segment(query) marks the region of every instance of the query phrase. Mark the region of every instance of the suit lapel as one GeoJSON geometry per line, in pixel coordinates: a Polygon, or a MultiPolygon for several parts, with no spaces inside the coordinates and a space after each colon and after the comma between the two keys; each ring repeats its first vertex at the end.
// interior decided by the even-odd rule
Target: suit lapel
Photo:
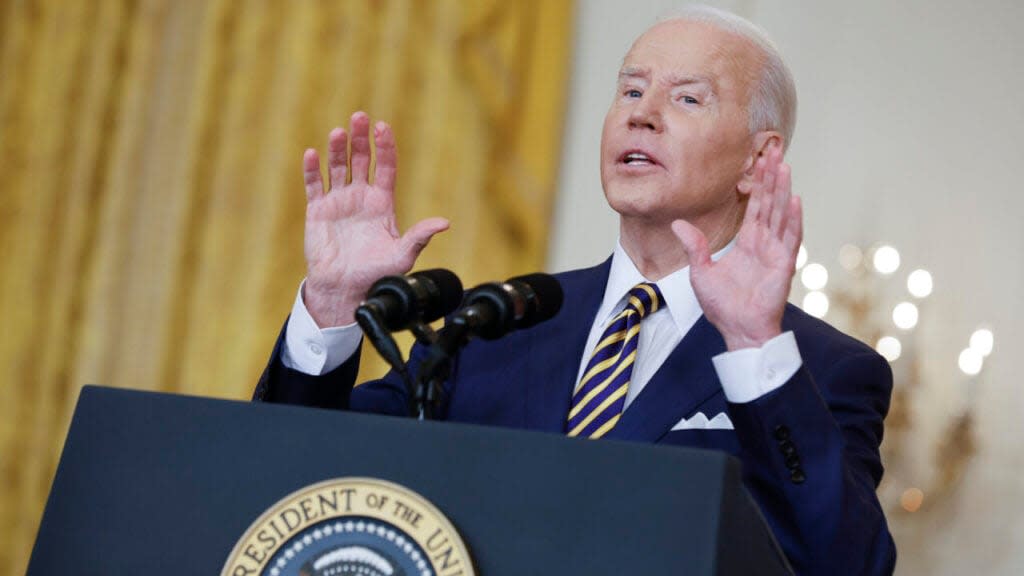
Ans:
{"type": "Polygon", "coordinates": [[[610,268],[611,258],[593,268],[572,272],[558,276],[564,291],[564,306],[553,319],[536,327],[531,332],[527,353],[530,359],[525,377],[527,385],[526,412],[527,428],[564,433],[572,394],[587,338],[603,296],[610,268]]]}
{"type": "Polygon", "coordinates": [[[720,334],[702,315],[636,398],[624,412],[619,422],[605,437],[625,440],[653,442],[662,437],[681,418],[689,415],[700,405],[716,394],[723,393],[710,358],[726,349],[720,334]]]}

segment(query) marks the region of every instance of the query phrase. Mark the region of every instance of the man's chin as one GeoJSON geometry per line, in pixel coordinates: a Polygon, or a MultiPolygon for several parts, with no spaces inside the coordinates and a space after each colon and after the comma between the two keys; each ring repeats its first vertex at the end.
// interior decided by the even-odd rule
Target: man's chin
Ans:
{"type": "Polygon", "coordinates": [[[605,196],[610,208],[623,217],[648,217],[664,211],[664,207],[655,202],[658,197],[656,191],[635,187],[630,187],[627,189],[606,191],[605,196]]]}
{"type": "Polygon", "coordinates": [[[621,224],[638,224],[645,227],[656,226],[670,226],[671,222],[679,217],[674,213],[668,210],[663,207],[651,205],[640,202],[609,202],[609,206],[619,215],[621,224]]]}

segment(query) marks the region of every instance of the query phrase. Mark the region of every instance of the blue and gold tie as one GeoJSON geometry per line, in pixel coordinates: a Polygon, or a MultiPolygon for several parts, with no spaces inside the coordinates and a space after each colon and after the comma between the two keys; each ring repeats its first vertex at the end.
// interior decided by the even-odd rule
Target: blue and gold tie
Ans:
{"type": "Polygon", "coordinates": [[[595,438],[601,437],[615,426],[622,414],[636,356],[641,319],[663,307],[664,300],[657,286],[652,283],[643,283],[634,287],[629,293],[626,308],[612,319],[602,335],[573,394],[572,405],[568,418],[568,435],[595,438]]]}

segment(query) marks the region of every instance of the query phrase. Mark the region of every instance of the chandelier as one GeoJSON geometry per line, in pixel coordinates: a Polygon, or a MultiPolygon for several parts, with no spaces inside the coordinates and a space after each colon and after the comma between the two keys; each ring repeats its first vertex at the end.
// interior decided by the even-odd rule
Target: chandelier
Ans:
{"type": "Polygon", "coordinates": [[[798,280],[791,296],[808,314],[822,318],[876,349],[891,364],[895,383],[881,451],[886,473],[877,493],[891,520],[928,510],[935,502],[944,502],[957,487],[976,450],[972,421],[973,401],[984,376],[984,365],[994,346],[993,330],[983,324],[965,339],[965,345],[956,358],[942,358],[930,352],[928,338],[922,338],[922,310],[927,307],[935,285],[930,271],[919,267],[906,273],[898,249],[882,243],[865,248],[847,243],[839,251],[834,273],[822,262],[808,262],[808,251],[801,245],[797,260],[798,280]]]}

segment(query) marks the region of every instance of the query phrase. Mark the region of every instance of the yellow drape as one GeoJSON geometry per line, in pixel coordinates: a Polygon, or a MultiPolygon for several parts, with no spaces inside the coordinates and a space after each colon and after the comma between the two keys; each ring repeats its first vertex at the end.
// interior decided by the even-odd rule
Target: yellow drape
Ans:
{"type": "MultiPolygon", "coordinates": [[[[448,266],[469,284],[542,268],[555,181],[571,40],[572,7],[568,1],[516,0],[241,1],[213,0],[11,0],[0,3],[0,315],[0,454],[3,478],[0,508],[0,572],[23,572],[80,386],[89,383],[247,399],[303,277],[301,153],[306,146],[323,147],[328,130],[359,108],[394,124],[399,145],[398,210],[402,225],[433,215],[447,216],[454,225],[424,252],[418,267],[448,266]]],[[[364,376],[380,372],[380,364],[365,362],[364,376]]]]}

